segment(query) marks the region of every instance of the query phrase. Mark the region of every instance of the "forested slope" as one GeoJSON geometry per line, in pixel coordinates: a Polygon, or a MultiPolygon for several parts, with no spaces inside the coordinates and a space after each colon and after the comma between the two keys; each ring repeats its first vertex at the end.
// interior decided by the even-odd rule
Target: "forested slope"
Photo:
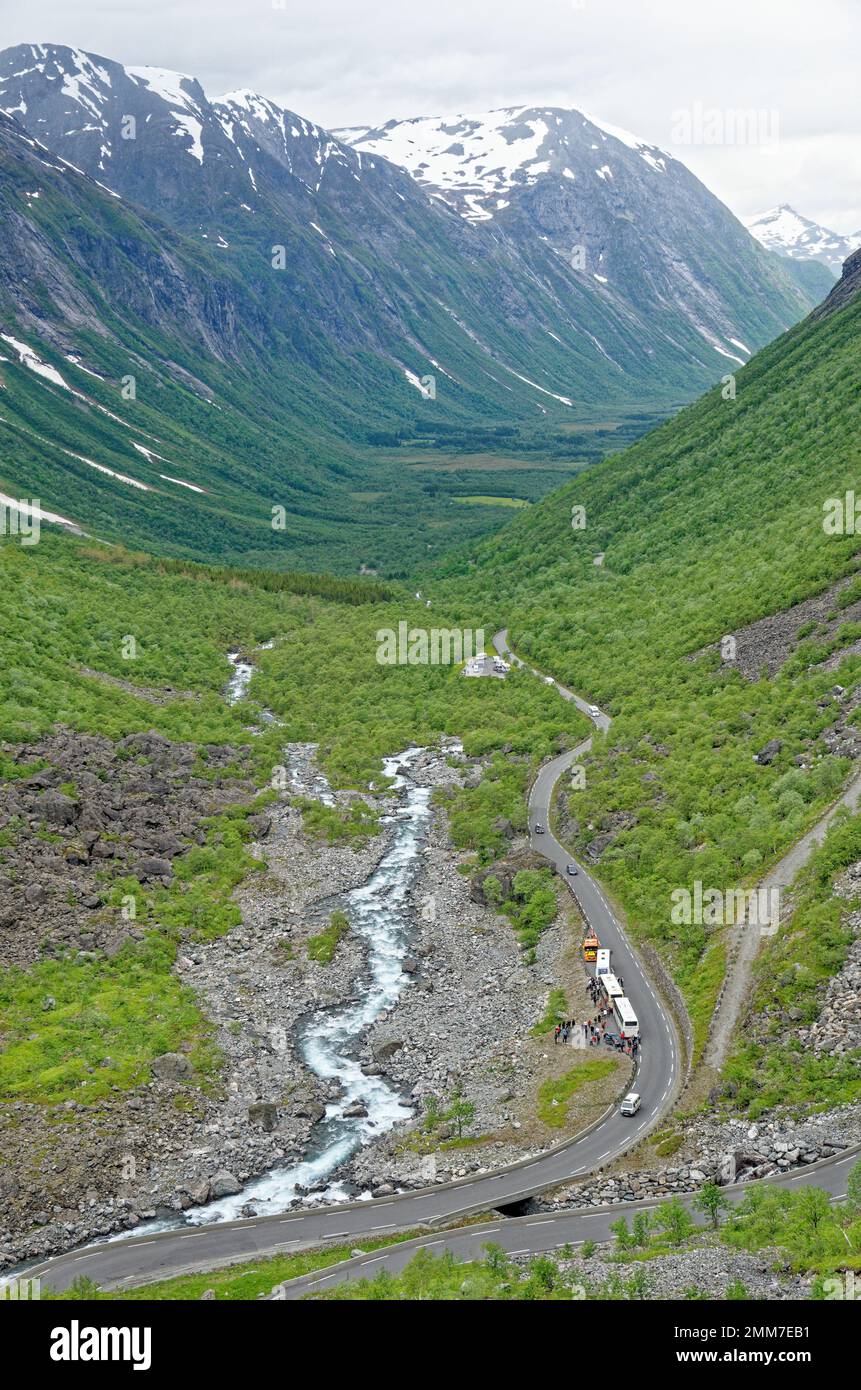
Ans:
{"type": "Polygon", "coordinates": [[[754,876],[832,800],[855,754],[854,684],[861,672],[861,582],[852,578],[829,598],[828,587],[856,572],[855,534],[828,534],[823,523],[859,476],[861,408],[857,380],[861,304],[855,256],[826,308],[756,356],[726,388],[717,388],[666,425],[516,519],[503,533],[450,565],[437,582],[470,610],[479,603],[509,625],[514,646],[564,681],[596,698],[615,715],[611,732],[587,766],[586,789],[563,797],[560,819],[570,841],[597,862],[639,929],[665,950],[689,995],[701,1036],[723,971],[723,936],[702,925],[677,926],[670,921],[671,891],[698,880],[721,889],[754,876]],[[767,632],[748,626],[818,593],[824,596],[804,622],[789,617],[767,632]],[[735,636],[737,653],[762,648],[771,675],[743,663],[721,639],[735,636]],[[572,528],[572,508],[585,508],[584,528],[572,528]],[[780,746],[754,761],[774,738],[780,746]]]}

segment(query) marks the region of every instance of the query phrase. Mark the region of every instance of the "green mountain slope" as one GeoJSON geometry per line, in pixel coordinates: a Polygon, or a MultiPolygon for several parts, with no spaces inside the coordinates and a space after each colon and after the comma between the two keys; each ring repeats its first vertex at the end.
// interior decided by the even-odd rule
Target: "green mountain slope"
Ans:
{"type": "MultiPolygon", "coordinates": [[[[7,253],[0,271],[0,364],[3,385],[0,418],[0,486],[15,497],[38,497],[47,510],[68,518],[87,532],[172,553],[273,567],[406,570],[460,538],[479,535],[505,519],[502,507],[462,507],[458,495],[539,496],[558,480],[552,469],[545,481],[518,438],[549,418],[533,386],[488,375],[487,353],[429,293],[427,274],[451,278],[452,268],[403,268],[404,310],[416,331],[432,327],[446,344],[451,381],[440,371],[437,398],[424,400],[393,354],[404,324],[388,324],[389,351],[365,341],[350,341],[346,328],[297,303],[270,265],[273,227],[239,242],[228,261],[217,247],[174,231],[153,215],[130,207],[47,152],[0,113],[0,224],[7,253]],[[502,469],[453,474],[444,467],[462,449],[503,452],[502,469]],[[440,468],[412,468],[387,446],[402,439],[428,445],[440,468]],[[22,350],[54,368],[53,378],[27,367],[22,350]],[[284,526],[272,531],[272,507],[284,508],[284,526]],[[427,535],[416,533],[416,515],[425,519],[427,535]]],[[[492,259],[471,268],[472,291],[486,308],[474,321],[506,353],[524,351],[514,312],[506,329],[493,321],[500,266],[492,259]]],[[[554,440],[564,467],[577,467],[607,449],[606,438],[589,433],[554,440]]],[[[305,223],[307,273],[315,285],[328,285],[332,260],[318,234],[305,223]]],[[[441,212],[413,239],[424,265],[450,213],[441,212]]],[[[616,415],[634,435],[646,428],[650,414],[633,408],[633,397],[616,415]]],[[[598,388],[582,346],[568,344],[566,361],[598,388]]],[[[531,358],[535,371],[543,353],[561,359],[561,348],[537,325],[541,340],[531,358]]],[[[420,354],[406,356],[415,376],[435,368],[420,354]]],[[[360,312],[355,290],[342,287],[340,298],[360,312]]],[[[557,409],[556,428],[571,410],[545,397],[557,409]]]]}
{"type": "Polygon", "coordinates": [[[761,353],[738,374],[734,400],[718,388],[632,448],[601,464],[512,522],[500,535],[448,566],[441,589],[471,612],[476,605],[510,625],[513,644],[556,675],[605,704],[615,715],[611,733],[586,766],[586,789],[566,795],[559,809],[562,829],[593,860],[631,914],[635,928],[664,949],[689,996],[702,1035],[723,970],[724,934],[700,925],[671,922],[671,891],[700,882],[722,889],[753,877],[832,800],[854,757],[855,683],[861,675],[861,587],[856,536],[825,534],[826,503],[856,486],[861,458],[861,405],[857,385],[861,300],[861,258],[854,256],[824,309],[761,353]],[[819,593],[822,603],[773,626],[749,627],[819,593]],[[722,658],[720,639],[735,636],[737,660],[722,658]],[[571,529],[574,506],[585,508],[585,529],[571,529]],[[753,760],[773,738],[780,741],[775,754],[753,760]]]}

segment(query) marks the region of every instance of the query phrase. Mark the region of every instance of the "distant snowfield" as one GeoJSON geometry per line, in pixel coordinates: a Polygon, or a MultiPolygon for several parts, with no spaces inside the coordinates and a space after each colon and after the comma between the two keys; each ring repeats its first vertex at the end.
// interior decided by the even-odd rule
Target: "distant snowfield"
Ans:
{"type": "MultiPolygon", "coordinates": [[[[463,201],[463,216],[469,221],[486,221],[508,204],[503,195],[514,187],[526,185],[551,172],[554,158],[560,175],[574,181],[575,173],[564,165],[568,137],[558,129],[571,114],[551,108],[512,107],[491,111],[436,117],[421,117],[390,123],[376,131],[363,128],[335,132],[359,151],[377,154],[402,167],[423,184],[458,193],[463,201]]],[[[666,175],[669,155],[626,130],[581,113],[582,123],[600,133],[603,144],[590,147],[608,154],[607,139],[617,140],[640,155],[652,170],[666,175]]],[[[602,180],[613,179],[612,167],[606,163],[594,171],[602,180]]]]}

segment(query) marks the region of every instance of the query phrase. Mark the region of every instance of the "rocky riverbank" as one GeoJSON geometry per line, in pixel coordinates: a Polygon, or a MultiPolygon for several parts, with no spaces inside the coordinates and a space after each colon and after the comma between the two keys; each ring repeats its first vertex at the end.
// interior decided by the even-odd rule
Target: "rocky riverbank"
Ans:
{"type": "MultiPolygon", "coordinates": [[[[508,920],[487,905],[471,879],[458,872],[462,857],[452,851],[444,810],[435,815],[416,892],[417,944],[404,966],[412,978],[393,1011],[370,1032],[361,1054],[366,1067],[379,1066],[402,1089],[415,1109],[416,1122],[392,1132],[356,1156],[344,1172],[354,1184],[382,1195],[398,1189],[439,1183],[537,1155],[596,1120],[626,1084],[630,1063],[614,1054],[608,1077],[588,1083],[570,1102],[565,1120],[559,1127],[546,1125],[537,1115],[539,1088],[595,1058],[595,1052],[554,1043],[552,1031],[536,1034],[532,1030],[546,1012],[550,990],[562,991],[568,1016],[582,1019],[592,1013],[580,951],[581,925],[567,894],[560,896],[561,914],[538,942],[533,963],[528,963],[508,920]],[[453,1123],[439,1125],[429,1136],[419,1132],[427,1101],[434,1099],[442,1112],[457,1091],[476,1109],[460,1138],[453,1123]]],[[[545,862],[514,838],[500,872],[504,878],[525,867],[543,867],[545,862]]],[[[432,763],[415,768],[417,779],[432,772],[432,763]]]]}
{"type": "MultiPolygon", "coordinates": [[[[216,1087],[193,1087],[189,1057],[181,1051],[155,1058],[148,1082],[95,1104],[7,1105],[0,1116],[5,1164],[0,1250],[4,1264],[49,1254],[238,1192],[255,1176],[300,1162],[328,1102],[338,1098],[338,1082],[322,1082],[303,1064],[297,1048],[297,1026],[309,1014],[362,993],[366,964],[363,943],[347,930],[328,965],[309,958],[308,940],[325,929],[344,894],[367,880],[391,843],[391,826],[359,848],[333,846],[308,838],[292,795],[347,805],[354,793],[332,793],[316,764],[313,746],[285,747],[286,787],[257,825],[267,872],[250,876],[236,892],[243,924],[211,942],[183,941],[175,968],[213,1024],[224,1064],[216,1087]],[[50,1124],[50,1145],[36,1141],[50,1124]]],[[[564,987],[574,1015],[586,1013],[585,978],[570,923],[561,921],[541,938],[535,963],[527,966],[509,923],[471,893],[440,808],[436,813],[411,898],[416,940],[404,962],[406,984],[395,1009],[368,1034],[360,1053],[367,1072],[382,1071],[420,1115],[428,1094],[444,1100],[459,1086],[477,1108],[469,1133],[482,1144],[442,1155],[418,1153],[404,1144],[411,1130],[404,1126],[361,1152],[339,1177],[355,1193],[388,1183],[406,1187],[509,1161],[557,1142],[565,1133],[534,1126],[537,1081],[573,1066],[586,1055],[529,1035],[553,987],[564,987]]],[[[229,783],[196,783],[189,775],[195,750],[144,735],[116,757],[109,742],[67,736],[52,750],[57,766],[16,790],[15,815],[34,797],[76,841],[96,813],[85,799],[91,794],[130,821],[126,838],[108,820],[86,845],[111,844],[121,866],[140,871],[145,850],[166,856],[153,870],[163,882],[172,878],[171,858],[199,838],[191,813],[227,804],[229,783]],[[54,787],[74,780],[80,804],[54,787]],[[180,827],[188,839],[169,839],[163,820],[180,827]],[[135,755],[133,783],[125,772],[127,753],[135,755]],[[106,794],[104,768],[117,766],[106,794]],[[84,755],[102,770],[78,766],[84,755]]],[[[408,774],[419,785],[442,788],[481,776],[481,766],[458,757],[454,740],[412,758],[408,774]]],[[[63,947],[112,950],[116,923],[90,941],[70,914],[56,913],[63,947]]],[[[570,1124],[588,1123],[618,1084],[593,1087],[584,1112],[574,1107],[570,1124]]],[[[87,928],[98,922],[82,883],[80,894],[87,928]]],[[[530,864],[526,848],[511,845],[512,867],[530,864]]],[[[383,813],[397,812],[399,796],[376,798],[383,813]]],[[[88,853],[79,868],[85,877],[98,854],[88,853]]],[[[434,1139],[444,1149],[449,1137],[444,1128],[434,1139]]]]}
{"type": "MultiPolygon", "coordinates": [[[[250,1178],[302,1156],[314,1123],[323,1115],[327,1092],[297,1058],[290,1033],[300,1015],[324,1002],[349,996],[362,972],[363,958],[358,943],[347,938],[328,967],[306,959],[305,941],[327,923],[317,903],[364,881],[386,850],[388,831],[358,849],[325,846],[306,838],[300,814],[285,797],[255,823],[262,840],[253,849],[269,861],[266,875],[252,875],[237,892],[243,925],[207,944],[185,940],[175,969],[213,1023],[225,1065],[217,1085],[203,1090],[191,1085],[192,1066],[185,1052],[167,1053],[153,1061],[150,1081],[92,1105],[68,1100],[55,1107],[13,1101],[0,1109],[0,1148],[3,1154],[0,1266],[54,1252],[241,1190],[250,1178]]],[[[19,753],[28,760],[51,758],[51,767],[14,786],[6,810],[19,819],[38,796],[36,811],[74,844],[89,846],[70,872],[81,906],[61,909],[61,883],[70,877],[52,843],[26,836],[16,848],[15,878],[31,862],[35,883],[48,885],[45,917],[27,916],[32,932],[3,935],[21,965],[39,958],[37,924],[54,926],[61,949],[113,951],[144,932],[87,902],[101,842],[111,847],[113,860],[144,876],[146,851],[164,856],[151,870],[164,882],[172,877],[171,857],[189,847],[161,826],[171,825],[195,842],[199,817],[252,792],[254,787],[225,778],[224,785],[191,778],[194,749],[146,734],[122,741],[117,754],[108,740],[62,735],[19,753]],[[76,797],[53,788],[75,780],[76,797]],[[129,754],[149,759],[146,766],[123,760],[129,754]],[[52,854],[57,863],[56,888],[52,887],[52,854]],[[89,822],[100,824],[100,834],[90,835],[89,822]]],[[[320,793],[320,775],[310,747],[284,749],[293,792],[320,793]]],[[[237,754],[231,749],[210,750],[227,765],[237,754]]]]}

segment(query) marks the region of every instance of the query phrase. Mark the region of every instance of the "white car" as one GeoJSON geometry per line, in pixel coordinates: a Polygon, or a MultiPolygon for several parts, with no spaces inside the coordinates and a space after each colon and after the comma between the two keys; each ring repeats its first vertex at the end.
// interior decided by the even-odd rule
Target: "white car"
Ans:
{"type": "Polygon", "coordinates": [[[632,1092],[625,1095],[621,1101],[619,1113],[623,1116],[632,1116],[636,1114],[640,1107],[641,1103],[641,1098],[638,1093],[632,1092]]]}
{"type": "Polygon", "coordinates": [[[589,705],[589,715],[594,721],[598,721],[601,717],[601,713],[598,707],[594,705],[589,705]]]}

